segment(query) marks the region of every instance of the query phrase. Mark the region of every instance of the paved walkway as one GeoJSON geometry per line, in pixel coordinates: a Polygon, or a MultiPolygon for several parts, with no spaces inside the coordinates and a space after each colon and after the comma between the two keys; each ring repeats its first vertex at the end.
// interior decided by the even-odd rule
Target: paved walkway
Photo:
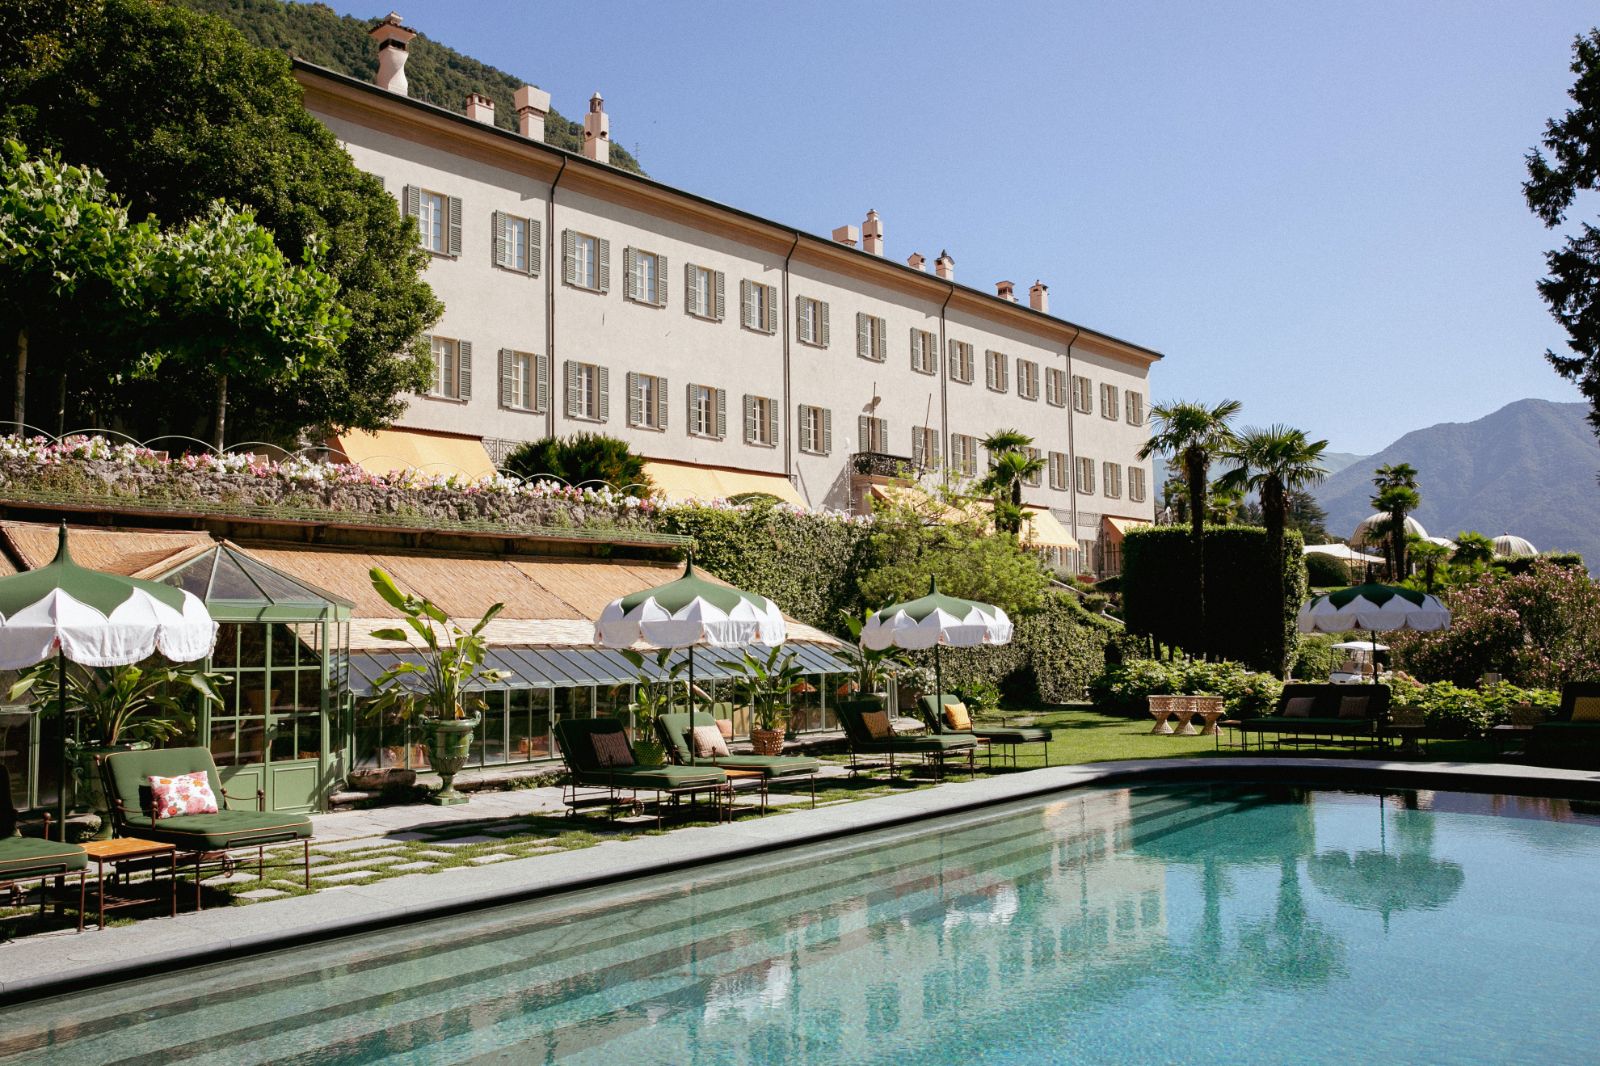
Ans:
{"type": "Polygon", "coordinates": [[[511,843],[523,824],[559,809],[559,789],[479,794],[471,803],[449,809],[415,806],[322,815],[317,818],[317,879],[323,891],[83,933],[39,936],[0,946],[0,997],[82,987],[157,967],[165,969],[269,949],[287,942],[318,939],[709,863],[952,814],[1076,787],[1162,780],[1277,779],[1322,787],[1463,790],[1600,798],[1600,774],[1512,765],[1382,762],[1241,757],[1224,761],[1150,760],[1057,767],[1002,774],[885,796],[788,812],[780,821],[749,820],[606,841],[570,851],[537,836],[528,843],[511,843]],[[407,847],[439,856],[408,870],[393,857],[407,847]]]}

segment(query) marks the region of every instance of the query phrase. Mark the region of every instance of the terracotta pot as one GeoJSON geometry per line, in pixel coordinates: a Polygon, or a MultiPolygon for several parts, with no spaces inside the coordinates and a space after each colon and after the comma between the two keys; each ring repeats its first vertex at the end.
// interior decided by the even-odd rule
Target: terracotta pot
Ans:
{"type": "Polygon", "coordinates": [[[781,755],[783,750],[784,734],[782,730],[751,729],[751,742],[754,753],[758,755],[769,756],[781,755]]]}

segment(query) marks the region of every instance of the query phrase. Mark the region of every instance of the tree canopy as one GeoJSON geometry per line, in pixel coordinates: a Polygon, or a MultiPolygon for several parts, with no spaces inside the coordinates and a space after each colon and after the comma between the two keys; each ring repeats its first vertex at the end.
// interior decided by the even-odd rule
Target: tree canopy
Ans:
{"type": "MultiPolygon", "coordinates": [[[[1531,149],[1526,157],[1528,177],[1522,188],[1529,207],[1549,229],[1563,225],[1580,191],[1600,189],[1600,30],[1592,29],[1574,39],[1571,71],[1576,77],[1569,94],[1575,105],[1559,118],[1548,120],[1541,142],[1544,150],[1531,149]]],[[[1570,355],[1547,351],[1545,356],[1558,373],[1577,384],[1590,405],[1589,422],[1600,435],[1600,227],[1583,220],[1576,233],[1568,235],[1561,246],[1546,253],[1547,276],[1538,282],[1538,290],[1555,318],[1567,332],[1570,355]]]]}
{"type": "MultiPolygon", "coordinates": [[[[306,111],[285,55],[252,45],[221,20],[150,0],[17,0],[0,6],[0,40],[24,42],[0,54],[0,131],[101,171],[135,218],[153,213],[166,227],[179,227],[205,214],[216,199],[250,208],[287,258],[300,263],[314,241],[324,248],[323,269],[338,283],[337,298],[350,311],[350,329],[332,356],[307,367],[291,387],[243,384],[232,396],[240,436],[283,440],[320,425],[374,429],[389,423],[404,407],[404,394],[427,388],[431,364],[421,334],[443,310],[419,274],[426,262],[411,225],[377,179],[358,170],[330,131],[306,111]]],[[[74,423],[114,422],[136,435],[208,429],[214,378],[173,361],[148,381],[75,396],[74,423]]]]}
{"type": "Polygon", "coordinates": [[[648,496],[652,487],[644,465],[645,460],[619,439],[601,434],[580,433],[568,438],[546,438],[521,444],[506,457],[503,466],[507,473],[524,479],[552,478],[572,486],[609,487],[633,496],[648,496]]]}

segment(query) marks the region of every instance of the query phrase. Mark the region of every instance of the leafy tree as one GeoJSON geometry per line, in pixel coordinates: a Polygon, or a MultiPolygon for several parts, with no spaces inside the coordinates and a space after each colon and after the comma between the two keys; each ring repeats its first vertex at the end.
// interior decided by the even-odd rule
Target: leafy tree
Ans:
{"type": "Polygon", "coordinates": [[[336,282],[319,268],[317,245],[308,246],[303,264],[291,263],[248,210],[236,210],[218,202],[207,215],[163,237],[152,259],[151,286],[163,326],[157,343],[161,353],[202,367],[216,379],[216,395],[213,442],[220,451],[224,447],[229,380],[264,390],[291,384],[303,371],[335,353],[349,330],[349,315],[335,297],[336,282]]]}
{"type": "MultiPolygon", "coordinates": [[[[1321,462],[1328,441],[1309,441],[1304,431],[1276,423],[1265,428],[1249,428],[1226,446],[1222,455],[1232,466],[1218,480],[1218,485],[1229,489],[1257,492],[1269,548],[1266,576],[1281,582],[1285,567],[1284,538],[1289,513],[1289,493],[1321,482],[1327,473],[1321,462]]],[[[1290,649],[1285,641],[1271,650],[1279,664],[1279,674],[1286,666],[1290,649]]]]}
{"type": "MultiPolygon", "coordinates": [[[[1600,189],[1600,30],[1592,29],[1574,39],[1571,71],[1576,78],[1568,94],[1576,105],[1558,119],[1548,120],[1541,142],[1545,150],[1531,149],[1526,157],[1528,179],[1522,186],[1527,205],[1549,229],[1563,225],[1580,191],[1600,189]]],[[[1546,350],[1546,358],[1560,375],[1576,383],[1590,404],[1589,422],[1600,435],[1600,228],[1584,220],[1578,234],[1567,237],[1561,247],[1546,253],[1547,276],[1538,281],[1538,289],[1553,316],[1567,332],[1570,354],[1562,355],[1546,350]]]]}
{"type": "Polygon", "coordinates": [[[26,388],[31,347],[40,346],[46,355],[45,366],[54,366],[65,376],[69,369],[83,369],[69,359],[95,342],[113,344],[144,318],[140,288],[145,276],[144,261],[153,242],[149,225],[130,225],[125,207],[108,189],[102,175],[89,168],[66,164],[52,152],[33,160],[17,141],[7,141],[0,151],[0,320],[5,336],[15,336],[17,358],[13,411],[16,433],[22,433],[26,417],[26,388]]]}
{"type": "Polygon", "coordinates": [[[1023,484],[1029,479],[1036,477],[1044,470],[1046,460],[1036,455],[1030,455],[1027,449],[1033,444],[1033,438],[1016,430],[999,430],[989,435],[982,442],[990,457],[990,471],[980,483],[980,489],[993,497],[995,529],[1017,536],[1020,532],[1024,516],[1022,501],[1023,484]]]}
{"type": "Polygon", "coordinates": [[[1380,525],[1386,541],[1386,552],[1393,579],[1399,581],[1408,574],[1405,520],[1420,504],[1420,495],[1417,490],[1416,470],[1407,463],[1382,465],[1375,472],[1373,483],[1378,492],[1371,498],[1372,507],[1388,516],[1380,525]]]}
{"type": "Polygon", "coordinates": [[[1326,528],[1327,512],[1317,501],[1313,494],[1306,490],[1292,489],[1287,492],[1288,506],[1286,528],[1300,533],[1307,544],[1325,543],[1330,539],[1326,528]]]}
{"type": "Polygon", "coordinates": [[[869,561],[860,580],[861,594],[871,608],[926,595],[930,576],[937,579],[940,590],[948,595],[992,603],[1015,615],[1038,608],[1052,577],[1039,558],[1020,546],[1015,537],[991,536],[987,514],[947,493],[928,494],[908,491],[877,503],[867,549],[869,561]]]}
{"type": "Polygon", "coordinates": [[[598,483],[633,496],[649,496],[652,487],[645,469],[645,460],[619,439],[600,434],[579,433],[570,438],[545,438],[520,445],[509,454],[502,465],[506,472],[523,479],[553,478],[573,486],[592,486],[598,483]]]}
{"type": "MultiPolygon", "coordinates": [[[[427,261],[414,229],[378,180],[357,170],[332,133],[307,111],[285,55],[248,44],[237,31],[215,18],[150,0],[11,0],[0,15],[0,41],[14,26],[31,47],[0,49],[0,131],[99,169],[136,218],[150,212],[172,227],[204,215],[216,199],[250,208],[290,261],[302,261],[308,247],[319,240],[326,253],[322,267],[338,284],[338,299],[351,313],[350,329],[334,356],[307,367],[290,389],[252,384],[231,390],[241,435],[283,440],[315,425],[379,429],[404,410],[404,394],[427,388],[432,366],[421,335],[442,310],[420,274],[427,261]]],[[[167,431],[176,411],[208,409],[215,382],[210,373],[172,359],[149,381],[97,392],[88,388],[77,404],[96,404],[95,415],[118,419],[138,436],[167,431]]]]}

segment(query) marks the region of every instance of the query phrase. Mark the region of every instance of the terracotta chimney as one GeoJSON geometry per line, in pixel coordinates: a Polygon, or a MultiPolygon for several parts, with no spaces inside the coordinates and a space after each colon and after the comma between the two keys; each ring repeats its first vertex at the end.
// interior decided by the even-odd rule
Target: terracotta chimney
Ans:
{"type": "Polygon", "coordinates": [[[907,258],[907,265],[918,271],[925,271],[926,258],[919,253],[915,252],[907,258]]]}
{"type": "Polygon", "coordinates": [[[541,142],[545,140],[545,124],[550,104],[550,94],[534,87],[525,85],[518,89],[513,98],[519,121],[519,130],[522,136],[541,142]]]}
{"type": "Polygon", "coordinates": [[[860,239],[860,231],[857,226],[847,225],[836,228],[832,232],[832,239],[839,243],[852,247],[856,247],[860,239]]]}
{"type": "Polygon", "coordinates": [[[1013,302],[1017,302],[1014,292],[1014,283],[1010,281],[1000,281],[996,283],[996,291],[999,298],[1013,302]]]}
{"type": "Polygon", "coordinates": [[[1048,286],[1037,279],[1029,291],[1031,309],[1045,313],[1049,312],[1048,286]]]}
{"type": "Polygon", "coordinates": [[[942,250],[940,254],[935,261],[935,270],[938,277],[947,280],[954,281],[954,261],[947,251],[942,250]]]}
{"type": "Polygon", "coordinates": [[[495,106],[492,100],[484,95],[475,92],[468,94],[465,104],[465,111],[468,118],[489,125],[494,125],[495,113],[495,106]]]}
{"type": "Polygon", "coordinates": [[[589,110],[584,119],[584,131],[583,154],[590,159],[603,163],[609,163],[609,119],[603,109],[603,99],[597,91],[589,101],[589,110]]]}
{"type": "Polygon", "coordinates": [[[876,211],[869,209],[862,227],[863,243],[864,250],[872,254],[880,256],[884,255],[884,235],[882,223],[876,211]]]}
{"type": "Polygon", "coordinates": [[[416,35],[415,31],[403,25],[401,18],[397,13],[391,12],[368,33],[378,46],[378,68],[376,83],[378,87],[404,96],[408,94],[408,83],[404,70],[408,55],[408,44],[416,35]]]}

